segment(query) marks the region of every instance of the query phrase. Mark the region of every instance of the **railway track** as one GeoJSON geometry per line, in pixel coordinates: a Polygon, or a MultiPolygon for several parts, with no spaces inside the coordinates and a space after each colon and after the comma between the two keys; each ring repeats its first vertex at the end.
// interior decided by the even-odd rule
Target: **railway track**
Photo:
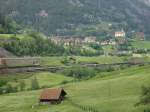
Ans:
{"type": "MultiPolygon", "coordinates": [[[[63,71],[65,69],[72,67],[72,65],[64,66],[65,67],[50,66],[41,66],[37,65],[39,66],[24,66],[8,67],[0,67],[0,74],[11,73],[17,73],[32,72],[38,72],[43,71],[54,72],[63,71]]],[[[87,67],[106,67],[125,65],[130,65],[132,66],[137,65],[141,65],[150,64],[150,62],[146,62],[142,63],[120,63],[104,64],[79,64],[80,66],[87,67]]]]}
{"type": "Polygon", "coordinates": [[[13,73],[18,73],[33,72],[37,72],[44,71],[55,72],[60,71],[64,69],[64,67],[55,67],[41,66],[23,66],[25,67],[21,66],[23,67],[0,67],[0,74],[13,73]]]}

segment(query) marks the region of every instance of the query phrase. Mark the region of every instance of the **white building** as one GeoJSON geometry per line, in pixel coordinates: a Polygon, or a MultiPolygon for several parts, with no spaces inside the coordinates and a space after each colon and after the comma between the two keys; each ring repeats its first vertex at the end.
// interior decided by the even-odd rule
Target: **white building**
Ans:
{"type": "Polygon", "coordinates": [[[84,42],[85,43],[96,43],[96,37],[91,37],[93,36],[89,37],[85,37],[84,42]]]}
{"type": "Polygon", "coordinates": [[[127,34],[123,31],[118,31],[116,32],[115,33],[115,37],[125,37],[126,35],[127,34]]]}

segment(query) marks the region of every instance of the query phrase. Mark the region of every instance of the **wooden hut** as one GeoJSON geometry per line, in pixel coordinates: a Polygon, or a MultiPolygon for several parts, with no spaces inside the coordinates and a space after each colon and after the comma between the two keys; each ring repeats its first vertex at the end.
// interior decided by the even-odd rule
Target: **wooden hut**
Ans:
{"type": "Polygon", "coordinates": [[[128,61],[129,63],[134,64],[144,64],[146,62],[144,58],[132,57],[134,58],[130,58],[128,61]]]}
{"type": "Polygon", "coordinates": [[[64,99],[67,94],[64,90],[65,89],[59,88],[55,89],[46,89],[42,91],[40,98],[40,103],[44,103],[57,104],[61,103],[64,99]]]}

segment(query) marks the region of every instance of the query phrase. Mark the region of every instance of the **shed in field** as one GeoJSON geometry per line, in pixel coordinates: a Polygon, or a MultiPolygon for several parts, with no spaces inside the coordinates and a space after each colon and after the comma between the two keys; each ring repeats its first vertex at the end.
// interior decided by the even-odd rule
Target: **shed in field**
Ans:
{"type": "Polygon", "coordinates": [[[64,90],[65,89],[59,88],[55,89],[46,89],[42,91],[40,98],[40,103],[44,103],[57,104],[61,103],[64,99],[67,94],[64,90]]]}
{"type": "Polygon", "coordinates": [[[133,57],[135,58],[130,58],[128,61],[129,63],[134,64],[144,64],[146,62],[144,58],[133,57]]]}

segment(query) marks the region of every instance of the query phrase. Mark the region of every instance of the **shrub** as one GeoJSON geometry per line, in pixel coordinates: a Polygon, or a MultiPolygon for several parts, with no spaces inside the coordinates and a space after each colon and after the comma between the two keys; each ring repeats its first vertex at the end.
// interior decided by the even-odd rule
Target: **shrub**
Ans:
{"type": "Polygon", "coordinates": [[[149,105],[150,103],[150,87],[142,86],[141,98],[140,99],[139,103],[136,104],[138,105],[149,105]]]}
{"type": "Polygon", "coordinates": [[[65,80],[60,83],[61,85],[69,83],[70,81],[65,80]]]}
{"type": "Polygon", "coordinates": [[[35,78],[31,80],[31,88],[32,90],[36,90],[40,88],[39,85],[38,81],[36,77],[33,77],[35,78]]]}
{"type": "Polygon", "coordinates": [[[15,88],[14,86],[12,92],[14,93],[18,92],[18,87],[16,86],[15,88]]]}
{"type": "Polygon", "coordinates": [[[88,47],[90,47],[96,50],[103,50],[102,46],[98,44],[92,43],[88,45],[90,46],[88,47]]]}
{"type": "Polygon", "coordinates": [[[110,66],[106,67],[97,67],[94,69],[98,72],[111,72],[115,70],[115,67],[111,67],[110,66]]]}
{"type": "Polygon", "coordinates": [[[13,91],[13,87],[9,84],[7,84],[5,89],[5,93],[12,93],[13,91]]]}
{"type": "Polygon", "coordinates": [[[2,88],[0,88],[0,95],[3,94],[4,89],[2,88]]]}
{"type": "Polygon", "coordinates": [[[20,86],[20,91],[24,91],[25,90],[25,86],[26,86],[24,81],[20,81],[19,88],[20,86]]]}
{"type": "Polygon", "coordinates": [[[67,57],[66,53],[61,61],[62,64],[67,64],[69,62],[68,59],[68,55],[67,57]]]}
{"type": "Polygon", "coordinates": [[[150,112],[150,108],[147,108],[146,110],[145,108],[143,112],[150,112]]]}
{"type": "Polygon", "coordinates": [[[1,87],[7,84],[7,81],[3,80],[0,80],[0,87],[1,87]]]}

